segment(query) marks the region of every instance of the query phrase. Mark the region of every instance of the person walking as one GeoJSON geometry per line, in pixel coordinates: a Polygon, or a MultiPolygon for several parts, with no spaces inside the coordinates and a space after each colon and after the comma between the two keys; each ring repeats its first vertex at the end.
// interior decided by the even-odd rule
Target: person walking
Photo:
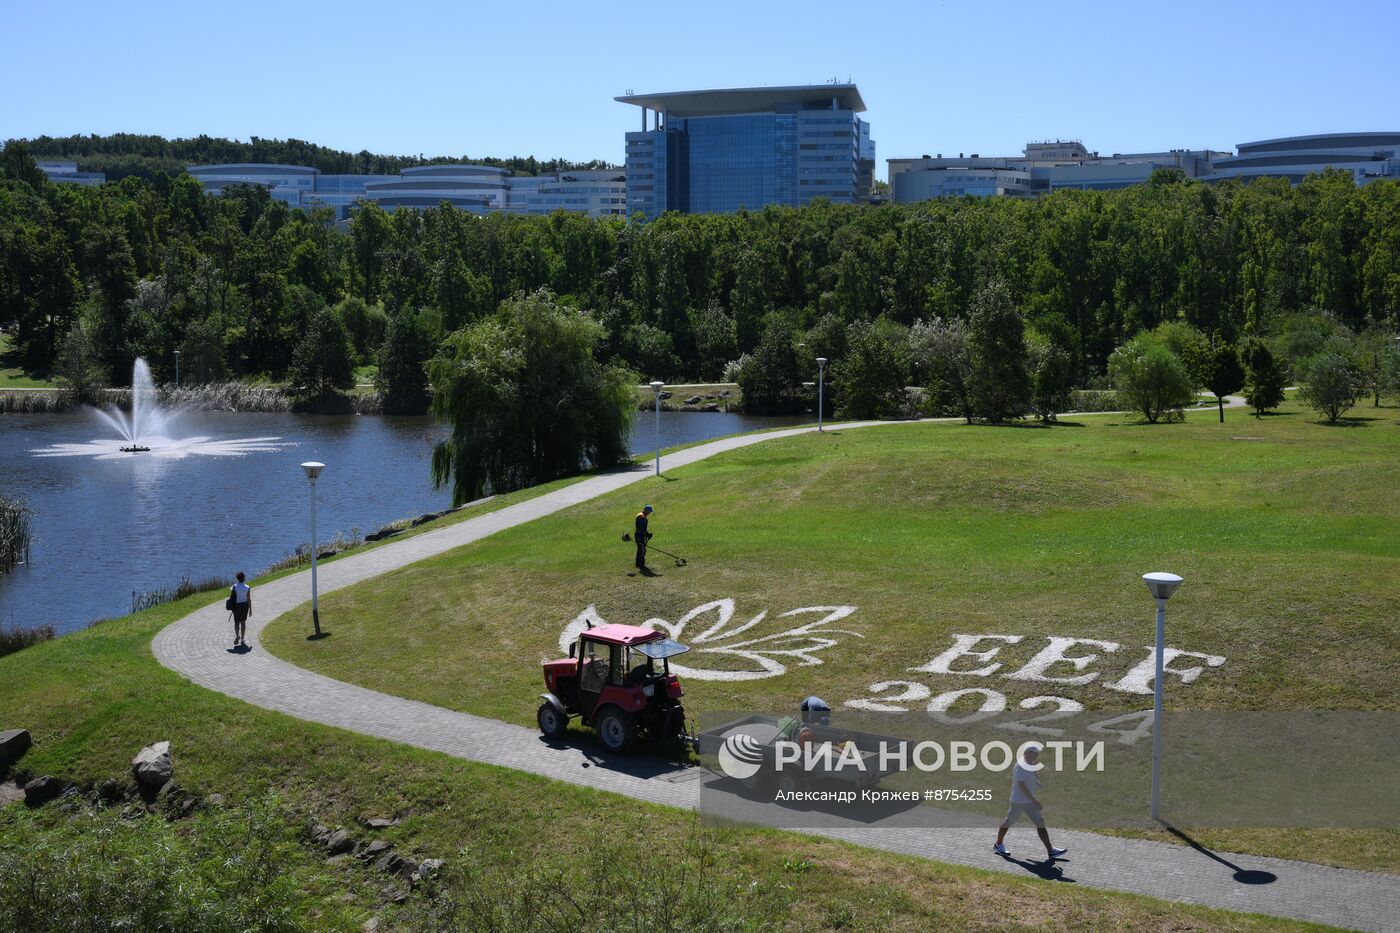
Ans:
{"type": "Polygon", "coordinates": [[[236,575],[236,582],[231,586],[230,602],[233,615],[235,634],[234,647],[247,647],[245,638],[246,634],[246,622],[252,611],[251,589],[247,584],[244,572],[240,571],[236,575]]]}
{"type": "Polygon", "coordinates": [[[638,571],[644,574],[648,572],[646,565],[646,559],[647,543],[652,535],[649,531],[649,517],[654,511],[652,506],[648,504],[635,516],[634,540],[636,547],[635,565],[638,571]]]}
{"type": "Polygon", "coordinates": [[[1035,793],[1040,787],[1038,760],[1041,747],[1033,743],[1024,748],[1021,760],[1015,763],[1009,809],[1000,827],[994,849],[995,854],[1010,858],[1010,853],[1004,842],[1008,829],[1023,814],[1029,817],[1037,829],[1037,833],[1047,852],[1047,861],[1052,861],[1067,853],[1067,849],[1054,847],[1051,842],[1043,815],[1042,806],[1035,793]]]}

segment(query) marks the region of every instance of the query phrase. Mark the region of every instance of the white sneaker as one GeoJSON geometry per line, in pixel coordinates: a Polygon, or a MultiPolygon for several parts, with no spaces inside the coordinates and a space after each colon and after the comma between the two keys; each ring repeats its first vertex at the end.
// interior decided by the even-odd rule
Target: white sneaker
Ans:
{"type": "Polygon", "coordinates": [[[1067,848],[1052,848],[1049,854],[1049,858],[1053,860],[1067,854],[1067,848]]]}
{"type": "Polygon", "coordinates": [[[995,853],[1004,857],[1009,857],[1010,855],[1008,848],[1003,843],[996,843],[993,848],[995,853]]]}

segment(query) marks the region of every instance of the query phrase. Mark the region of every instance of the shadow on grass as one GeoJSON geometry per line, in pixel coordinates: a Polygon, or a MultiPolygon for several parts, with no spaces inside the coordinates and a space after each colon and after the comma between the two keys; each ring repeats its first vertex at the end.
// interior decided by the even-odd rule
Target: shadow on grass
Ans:
{"type": "Polygon", "coordinates": [[[317,641],[327,639],[331,637],[332,633],[328,631],[321,631],[323,632],[313,634],[306,636],[306,641],[317,641]]]}
{"type": "Polygon", "coordinates": [[[1204,846],[1184,832],[1164,821],[1158,820],[1162,827],[1185,843],[1192,849],[1225,866],[1234,872],[1233,879],[1238,883],[1248,885],[1260,885],[1271,884],[1277,881],[1277,876],[1268,871],[1244,869],[1222,857],[1204,846]]]}
{"type": "Polygon", "coordinates": [[[1348,428],[1357,428],[1369,426],[1370,422],[1371,423],[1382,419],[1370,416],[1342,416],[1335,420],[1330,422],[1325,419],[1313,422],[1325,427],[1348,428]]]}

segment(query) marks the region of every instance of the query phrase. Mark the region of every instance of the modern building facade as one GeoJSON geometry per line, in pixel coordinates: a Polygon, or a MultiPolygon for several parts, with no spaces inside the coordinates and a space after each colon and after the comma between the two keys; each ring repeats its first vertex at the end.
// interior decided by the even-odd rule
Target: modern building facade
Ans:
{"type": "Polygon", "coordinates": [[[770,88],[745,88],[624,95],[615,99],[641,108],[641,130],[626,134],[627,211],[653,217],[670,210],[691,213],[731,212],[774,204],[800,206],[822,196],[840,204],[866,200],[873,182],[874,148],[868,125],[857,115],[867,109],[854,83],[770,88]]]}
{"type": "Polygon", "coordinates": [[[1078,139],[1028,143],[1021,156],[983,156],[975,154],[944,158],[942,154],[911,159],[887,159],[892,198],[897,203],[911,203],[941,196],[1033,196],[1064,188],[1108,190],[1146,182],[1157,169],[1179,169],[1189,177],[1204,177],[1210,173],[1212,160],[1227,157],[1229,152],[1183,149],[1149,153],[1116,153],[1108,157],[1087,150],[1078,139]]]}
{"type": "Polygon", "coordinates": [[[619,170],[562,172],[538,176],[512,176],[506,168],[471,164],[428,165],[404,169],[397,175],[323,175],[314,167],[271,164],[233,164],[227,165],[192,166],[187,170],[211,192],[219,195],[228,185],[249,184],[264,186],[272,198],[303,209],[325,207],[333,209],[337,220],[345,220],[358,202],[373,202],[390,211],[400,208],[423,209],[446,204],[478,215],[497,211],[546,214],[558,209],[583,212],[595,217],[626,215],[626,184],[624,174],[619,170]]]}
{"type": "Polygon", "coordinates": [[[79,172],[76,161],[37,161],[37,167],[44,172],[50,182],[76,184],[89,186],[102,184],[107,180],[104,172],[79,172]]]}
{"type": "Polygon", "coordinates": [[[1241,143],[1237,147],[1237,154],[1216,159],[1209,177],[1212,181],[1233,178],[1245,180],[1261,177],[1285,177],[1295,184],[1308,175],[1331,168],[1349,171],[1359,186],[1384,178],[1400,179],[1400,132],[1375,132],[1371,133],[1347,133],[1300,136],[1241,143]]]}

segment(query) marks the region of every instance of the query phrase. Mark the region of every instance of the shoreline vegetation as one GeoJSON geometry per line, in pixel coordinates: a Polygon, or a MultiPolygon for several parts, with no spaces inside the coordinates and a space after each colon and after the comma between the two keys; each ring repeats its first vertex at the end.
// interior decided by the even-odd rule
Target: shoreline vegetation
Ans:
{"type": "MultiPolygon", "coordinates": [[[[299,399],[292,388],[273,385],[231,381],[186,387],[163,386],[157,389],[157,400],[162,406],[189,411],[320,414],[371,414],[375,415],[424,414],[426,409],[407,411],[389,409],[381,392],[373,389],[346,394],[335,393],[308,401],[299,399]]],[[[0,414],[39,414],[68,412],[84,405],[130,407],[132,390],[128,388],[105,388],[96,391],[94,400],[82,400],[77,392],[62,388],[30,388],[0,391],[0,414]]]]}

